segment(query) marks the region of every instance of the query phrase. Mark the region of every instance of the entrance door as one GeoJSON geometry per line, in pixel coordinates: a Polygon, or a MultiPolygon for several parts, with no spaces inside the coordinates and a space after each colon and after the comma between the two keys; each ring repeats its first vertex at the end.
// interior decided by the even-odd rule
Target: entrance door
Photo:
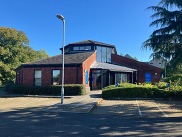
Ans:
{"type": "Polygon", "coordinates": [[[92,70],[91,76],[92,74],[91,78],[92,78],[91,82],[91,86],[93,86],[91,88],[93,89],[91,90],[96,90],[101,89],[101,70],[92,70]]]}

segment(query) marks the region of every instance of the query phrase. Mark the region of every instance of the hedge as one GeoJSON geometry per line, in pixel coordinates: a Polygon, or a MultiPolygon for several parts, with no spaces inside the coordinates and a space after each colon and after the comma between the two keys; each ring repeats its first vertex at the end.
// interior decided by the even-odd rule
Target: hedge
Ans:
{"type": "MultiPolygon", "coordinates": [[[[57,86],[31,86],[15,85],[7,85],[5,89],[8,92],[13,94],[17,94],[32,95],[45,95],[60,96],[61,94],[61,85],[57,86]]],[[[80,84],[65,84],[64,87],[64,94],[65,96],[82,95],[86,94],[86,89],[84,85],[80,84]]]]}
{"type": "Polygon", "coordinates": [[[102,98],[104,99],[121,98],[165,98],[178,99],[182,99],[182,89],[180,88],[176,89],[172,89],[172,87],[170,90],[154,88],[140,87],[128,87],[126,88],[120,87],[116,88],[106,88],[102,90],[102,98]]]}

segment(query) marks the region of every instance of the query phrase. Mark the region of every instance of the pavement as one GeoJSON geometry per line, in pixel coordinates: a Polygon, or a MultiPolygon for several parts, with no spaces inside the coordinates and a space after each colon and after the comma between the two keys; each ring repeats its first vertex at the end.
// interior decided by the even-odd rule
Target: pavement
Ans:
{"type": "MultiPolygon", "coordinates": [[[[63,102],[64,102],[63,104],[59,103],[56,104],[46,108],[47,111],[60,112],[66,112],[83,113],[88,113],[98,104],[99,104],[100,101],[102,101],[101,95],[102,91],[100,90],[96,90],[98,91],[89,91],[86,95],[80,96],[66,96],[63,102]]],[[[41,107],[39,110],[42,109],[41,107]]]]}
{"type": "Polygon", "coordinates": [[[63,99],[63,104],[59,103],[61,102],[61,97],[59,96],[50,96],[30,95],[21,95],[9,94],[5,92],[0,91],[0,112],[5,112],[14,110],[27,109],[37,110],[42,111],[61,112],[65,112],[84,113],[88,113],[102,100],[101,95],[102,90],[98,90],[96,91],[88,91],[86,95],[78,96],[65,96],[64,101],[63,99]]]}

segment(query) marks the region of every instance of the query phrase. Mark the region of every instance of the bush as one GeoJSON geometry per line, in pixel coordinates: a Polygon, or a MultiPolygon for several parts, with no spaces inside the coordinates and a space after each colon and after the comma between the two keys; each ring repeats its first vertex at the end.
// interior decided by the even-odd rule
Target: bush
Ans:
{"type": "Polygon", "coordinates": [[[147,87],[146,85],[144,86],[138,85],[140,86],[130,87],[120,87],[110,88],[106,88],[102,90],[102,95],[103,99],[118,98],[165,98],[178,99],[182,99],[182,87],[180,86],[171,86],[170,89],[164,88],[166,89],[160,89],[155,86],[151,86],[147,87]]]}
{"type": "Polygon", "coordinates": [[[118,87],[124,87],[122,88],[131,87],[136,87],[137,85],[136,84],[128,83],[120,83],[118,87]]]}
{"type": "Polygon", "coordinates": [[[4,86],[2,85],[0,85],[0,92],[3,91],[4,91],[4,86]]]}
{"type": "MultiPolygon", "coordinates": [[[[5,89],[8,92],[15,94],[33,95],[52,95],[56,96],[61,95],[61,88],[60,84],[59,86],[30,86],[14,85],[7,85],[5,89]]],[[[67,96],[78,95],[82,95],[86,94],[86,89],[84,85],[80,84],[68,84],[64,85],[64,95],[67,96]]]]}
{"type": "Polygon", "coordinates": [[[166,82],[167,82],[174,86],[182,86],[182,74],[176,74],[170,77],[164,78],[163,81],[166,82]]]}
{"type": "Polygon", "coordinates": [[[102,88],[104,89],[112,89],[116,87],[115,85],[111,85],[109,86],[102,88]]]}
{"type": "Polygon", "coordinates": [[[169,91],[168,92],[169,95],[168,96],[173,99],[182,99],[182,86],[171,86],[169,91]]]}
{"type": "Polygon", "coordinates": [[[160,90],[156,88],[139,87],[131,87],[127,88],[117,87],[119,88],[108,89],[104,89],[102,92],[102,96],[104,99],[115,98],[158,98],[165,97],[164,91],[162,90],[160,90]]]}
{"type": "Polygon", "coordinates": [[[160,82],[155,85],[160,89],[165,89],[167,87],[167,83],[165,82],[160,82]]]}

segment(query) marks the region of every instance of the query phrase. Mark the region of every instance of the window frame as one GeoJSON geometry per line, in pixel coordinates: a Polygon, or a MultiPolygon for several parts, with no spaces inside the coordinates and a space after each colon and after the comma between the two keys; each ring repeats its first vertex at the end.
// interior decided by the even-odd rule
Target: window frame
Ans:
{"type": "Polygon", "coordinates": [[[35,69],[34,72],[34,86],[42,86],[42,70],[40,69],[35,69]],[[36,75],[36,71],[40,71],[41,73],[40,74],[40,78],[38,77],[36,77],[35,73],[36,75]],[[37,84],[37,80],[40,80],[40,84],[37,85],[36,82],[37,84]]]}
{"type": "Polygon", "coordinates": [[[52,79],[52,85],[60,85],[61,83],[61,70],[59,69],[52,69],[52,76],[51,81],[52,79]],[[58,84],[54,84],[54,79],[57,79],[54,77],[54,73],[53,72],[55,71],[59,71],[59,80],[58,84]]]}

